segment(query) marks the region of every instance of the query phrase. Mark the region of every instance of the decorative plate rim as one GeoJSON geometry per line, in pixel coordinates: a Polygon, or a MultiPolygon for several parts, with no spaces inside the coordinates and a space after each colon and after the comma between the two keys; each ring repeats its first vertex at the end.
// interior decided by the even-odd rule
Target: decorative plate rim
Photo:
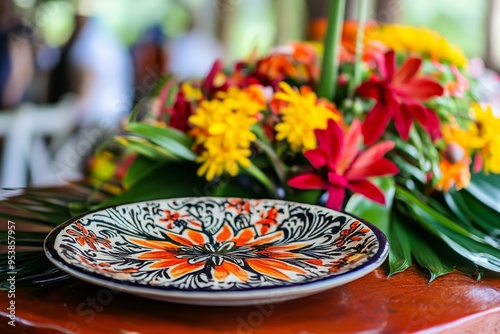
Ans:
{"type": "Polygon", "coordinates": [[[44,241],[44,252],[48,259],[58,268],[74,277],[87,282],[119,291],[154,296],[180,298],[212,298],[216,296],[233,299],[262,295],[262,292],[276,292],[282,294],[321,291],[328,287],[333,288],[351,282],[368,274],[379,267],[385,261],[389,254],[389,246],[387,237],[379,228],[359,217],[341,210],[335,210],[314,204],[309,204],[285,200],[266,198],[218,197],[204,196],[202,197],[191,197],[165,198],[125,203],[117,205],[112,205],[80,214],[69,219],[55,227],[47,236],[44,241]],[[319,278],[314,281],[295,282],[290,286],[267,286],[236,290],[219,290],[203,291],[191,288],[182,289],[165,286],[147,286],[140,283],[117,279],[94,272],[87,271],[82,268],[68,263],[63,259],[55,248],[55,242],[58,235],[69,225],[88,215],[106,210],[124,206],[163,201],[188,200],[188,199],[205,200],[230,200],[234,199],[271,201],[277,203],[289,203],[316,208],[342,214],[360,221],[374,233],[379,247],[376,253],[365,262],[357,267],[336,275],[319,278]]]}

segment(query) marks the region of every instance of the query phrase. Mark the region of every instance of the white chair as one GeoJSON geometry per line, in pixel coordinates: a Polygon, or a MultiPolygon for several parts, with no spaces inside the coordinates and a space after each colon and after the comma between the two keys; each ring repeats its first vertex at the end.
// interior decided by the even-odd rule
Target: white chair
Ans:
{"type": "Polygon", "coordinates": [[[56,141],[69,136],[77,121],[77,105],[75,96],[67,96],[58,103],[53,105],[45,105],[23,104],[18,110],[0,112],[0,136],[4,136],[4,146],[2,152],[2,166],[0,176],[0,188],[10,188],[27,187],[29,174],[31,177],[30,185],[35,186],[55,185],[64,183],[53,169],[50,149],[43,139],[49,137],[56,141]]]}

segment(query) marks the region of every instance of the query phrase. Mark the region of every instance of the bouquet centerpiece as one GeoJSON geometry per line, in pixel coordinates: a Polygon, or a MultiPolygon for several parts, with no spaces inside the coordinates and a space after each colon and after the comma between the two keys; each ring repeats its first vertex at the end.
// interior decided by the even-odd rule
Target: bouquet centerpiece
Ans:
{"type": "Polygon", "coordinates": [[[468,73],[467,60],[462,51],[432,30],[399,25],[382,25],[364,20],[365,7],[361,6],[358,22],[342,22],[343,1],[332,1],[328,27],[323,42],[293,42],[275,48],[262,57],[254,54],[230,67],[216,61],[206,78],[177,82],[173,76],[166,76],[151,97],[142,101],[131,114],[125,126],[127,133],[115,138],[96,154],[92,162],[92,181],[108,198],[100,203],[71,203],[72,212],[135,201],[184,196],[229,196],[249,198],[277,198],[306,203],[321,204],[336,210],[345,210],[372,222],[388,236],[390,244],[390,275],[403,271],[415,262],[429,270],[432,280],[457,268],[466,274],[481,276],[484,268],[500,272],[500,207],[496,200],[500,195],[500,120],[488,105],[480,104],[476,92],[478,84],[468,73]],[[110,163],[110,153],[119,151],[110,163]]]}

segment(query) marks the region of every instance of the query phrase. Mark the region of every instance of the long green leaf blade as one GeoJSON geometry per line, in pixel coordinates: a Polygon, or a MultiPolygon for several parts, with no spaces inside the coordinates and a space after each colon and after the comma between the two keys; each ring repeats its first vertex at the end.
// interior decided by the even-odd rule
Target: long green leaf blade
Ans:
{"type": "Polygon", "coordinates": [[[167,127],[163,128],[147,124],[134,122],[126,125],[126,129],[130,132],[141,136],[147,139],[180,158],[190,161],[195,161],[196,155],[191,150],[191,146],[193,142],[192,138],[191,138],[177,129],[167,127]]]}
{"type": "Polygon", "coordinates": [[[411,247],[411,252],[416,261],[420,266],[424,267],[429,270],[431,276],[429,283],[435,280],[437,277],[453,272],[454,266],[448,264],[443,261],[422,237],[420,234],[413,231],[406,234],[411,247]]]}
{"type": "Polygon", "coordinates": [[[408,268],[412,265],[412,261],[410,241],[409,242],[408,234],[403,225],[403,221],[396,215],[394,215],[391,223],[389,235],[389,242],[390,246],[389,261],[390,270],[389,277],[395,274],[402,272],[408,268]]]}

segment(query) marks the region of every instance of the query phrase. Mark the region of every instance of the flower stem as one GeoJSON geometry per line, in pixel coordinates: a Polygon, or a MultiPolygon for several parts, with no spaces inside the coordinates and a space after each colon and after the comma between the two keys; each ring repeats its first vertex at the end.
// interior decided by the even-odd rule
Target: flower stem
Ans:
{"type": "Polygon", "coordinates": [[[352,98],[354,97],[355,89],[361,84],[362,78],[362,66],[363,64],[362,59],[364,44],[365,31],[366,19],[367,21],[368,1],[366,0],[358,0],[358,5],[357,22],[358,20],[357,29],[355,56],[354,73],[350,88],[349,96],[352,98]]]}
{"type": "Polygon", "coordinates": [[[336,88],[338,81],[338,68],[339,62],[338,57],[338,53],[345,9],[345,0],[331,0],[328,18],[328,26],[324,44],[324,50],[320,80],[317,93],[319,97],[325,98],[332,100],[335,98],[336,88]]]}

